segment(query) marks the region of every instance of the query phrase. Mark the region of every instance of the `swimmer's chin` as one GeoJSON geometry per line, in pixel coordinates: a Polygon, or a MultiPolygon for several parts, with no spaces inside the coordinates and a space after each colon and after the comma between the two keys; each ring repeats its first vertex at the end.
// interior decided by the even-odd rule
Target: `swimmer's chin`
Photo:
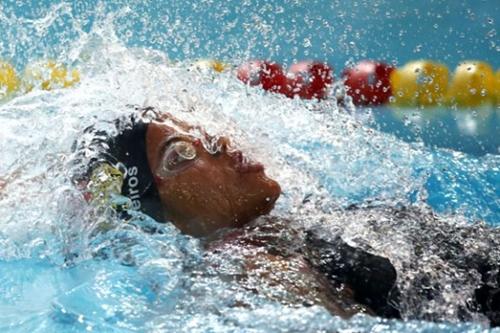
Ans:
{"type": "Polygon", "coordinates": [[[276,202],[279,198],[281,194],[281,188],[279,184],[275,180],[265,177],[266,186],[267,192],[260,207],[261,207],[258,211],[257,215],[252,220],[262,215],[266,215],[270,213],[274,208],[276,202]]]}
{"type": "Polygon", "coordinates": [[[168,219],[183,233],[198,238],[202,238],[210,236],[224,229],[236,229],[241,228],[250,223],[261,216],[269,214],[274,208],[275,204],[281,193],[281,186],[275,181],[266,177],[262,186],[262,192],[258,193],[261,198],[258,202],[254,202],[253,208],[234,211],[230,214],[224,211],[219,212],[217,217],[210,218],[198,216],[189,218],[179,219],[168,219]]]}
{"type": "Polygon", "coordinates": [[[269,179],[269,181],[271,184],[271,188],[272,190],[269,197],[265,199],[268,203],[269,201],[269,210],[266,214],[270,212],[274,207],[275,203],[279,198],[282,192],[281,193],[281,188],[278,182],[274,181],[276,180],[269,179]]]}

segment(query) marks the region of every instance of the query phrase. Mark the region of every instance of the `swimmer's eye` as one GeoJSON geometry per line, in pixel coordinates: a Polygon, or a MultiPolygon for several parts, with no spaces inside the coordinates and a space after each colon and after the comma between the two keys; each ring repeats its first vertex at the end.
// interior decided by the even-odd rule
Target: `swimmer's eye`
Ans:
{"type": "Polygon", "coordinates": [[[197,153],[194,144],[184,141],[177,141],[168,145],[164,155],[162,166],[162,171],[167,172],[175,171],[180,169],[186,166],[191,162],[197,157],[197,153]]]}

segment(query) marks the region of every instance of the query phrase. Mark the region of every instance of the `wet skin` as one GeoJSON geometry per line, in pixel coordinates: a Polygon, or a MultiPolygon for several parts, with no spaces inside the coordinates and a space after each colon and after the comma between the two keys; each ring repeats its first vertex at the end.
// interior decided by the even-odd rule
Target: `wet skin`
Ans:
{"type": "Polygon", "coordinates": [[[220,229],[231,227],[241,227],[259,216],[270,212],[281,191],[279,184],[266,176],[263,165],[245,159],[242,152],[231,147],[229,139],[225,137],[213,138],[202,130],[180,121],[167,114],[149,124],[146,136],[147,153],[149,165],[152,171],[162,204],[164,218],[170,220],[184,233],[199,237],[207,236],[220,229]]]}
{"type": "MultiPolygon", "coordinates": [[[[209,136],[203,130],[179,121],[167,114],[162,118],[150,123],[146,135],[146,144],[149,165],[152,171],[162,204],[164,217],[174,223],[182,232],[199,237],[207,236],[223,228],[240,227],[271,211],[281,192],[279,183],[267,177],[261,164],[247,161],[243,156],[242,152],[231,147],[229,139],[225,137],[214,138],[209,136]]],[[[306,261],[299,255],[292,258],[286,258],[276,254],[268,254],[267,250],[247,239],[242,229],[232,231],[234,237],[229,233],[212,243],[209,236],[207,250],[213,254],[229,255],[238,249],[242,251],[246,273],[245,277],[240,276],[243,287],[257,291],[256,286],[263,286],[259,292],[286,304],[303,303],[323,305],[333,313],[346,317],[358,312],[365,312],[364,308],[350,301],[343,303],[345,296],[338,293],[332,293],[328,283],[311,269],[306,261]],[[232,240],[239,244],[232,249],[232,240]],[[283,290],[287,290],[286,296],[280,296],[283,290]],[[225,252],[226,247],[230,253],[225,252]]]]}

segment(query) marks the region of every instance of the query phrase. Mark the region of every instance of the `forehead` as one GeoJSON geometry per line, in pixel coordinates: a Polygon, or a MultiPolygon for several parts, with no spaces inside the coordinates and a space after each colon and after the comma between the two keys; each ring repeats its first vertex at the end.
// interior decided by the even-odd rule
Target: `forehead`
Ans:
{"type": "Polygon", "coordinates": [[[208,140],[212,137],[206,133],[201,127],[185,125],[184,123],[178,123],[166,120],[168,121],[155,121],[149,124],[147,132],[148,142],[154,145],[158,145],[169,140],[173,138],[181,137],[189,138],[193,138],[205,140],[206,139],[208,140]]]}
{"type": "Polygon", "coordinates": [[[155,120],[149,124],[148,128],[148,132],[149,132],[158,136],[169,136],[181,134],[189,134],[192,130],[191,126],[183,126],[183,124],[176,123],[169,120],[155,120]]]}

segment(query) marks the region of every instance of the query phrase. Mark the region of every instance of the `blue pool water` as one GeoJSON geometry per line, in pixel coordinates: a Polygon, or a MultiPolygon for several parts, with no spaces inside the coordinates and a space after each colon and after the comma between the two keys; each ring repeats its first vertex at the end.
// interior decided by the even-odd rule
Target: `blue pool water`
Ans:
{"type": "Polygon", "coordinates": [[[125,3],[118,1],[95,1],[65,2],[46,0],[27,2],[7,0],[2,2],[2,40],[6,42],[28,33],[29,42],[4,44],[0,51],[1,55],[12,59],[20,65],[32,59],[43,56],[58,57],[63,52],[67,52],[71,42],[81,31],[89,31],[95,22],[107,13],[116,13],[116,34],[130,46],[149,47],[164,51],[173,59],[213,57],[232,61],[243,58],[271,58],[277,61],[289,63],[297,59],[311,58],[329,61],[340,72],[346,62],[366,58],[380,59],[400,64],[420,58],[431,58],[442,62],[452,67],[462,60],[479,59],[488,62],[495,68],[500,67],[498,33],[500,10],[494,0],[472,1],[423,0],[417,3],[402,0],[356,1],[341,0],[337,1],[277,1],[251,0],[225,4],[214,1],[129,1],[125,3]],[[22,28],[7,20],[14,17],[21,18],[22,28]],[[37,26],[33,20],[42,17],[47,18],[37,26]],[[50,11],[53,15],[45,16],[50,11]]]}
{"type": "MultiPolygon", "coordinates": [[[[445,108],[411,109],[393,109],[386,107],[374,108],[371,117],[367,123],[381,131],[392,133],[402,140],[409,142],[421,142],[428,146],[445,148],[466,153],[475,156],[483,156],[487,154],[498,154],[500,146],[500,137],[494,134],[500,130],[500,114],[492,107],[488,106],[475,109],[464,109],[452,110],[445,108]]],[[[359,108],[356,112],[362,116],[366,110],[359,108]]]]}
{"type": "MultiPolygon", "coordinates": [[[[243,86],[230,72],[221,74],[191,69],[189,60],[201,57],[217,57],[236,64],[247,58],[270,58],[287,63],[304,58],[326,59],[339,70],[351,61],[371,56],[400,63],[421,57],[437,58],[452,67],[462,59],[479,58],[499,67],[497,27],[500,17],[496,1],[423,1],[418,4],[400,1],[249,1],[233,4],[209,1],[191,2],[86,2],[41,1],[34,3],[0,2],[0,56],[15,64],[19,71],[33,60],[52,58],[80,69],[82,80],[75,88],[48,91],[37,90],[0,102],[0,177],[10,179],[5,191],[0,193],[0,332],[303,332],[333,331],[348,332],[485,332],[480,320],[475,323],[458,323],[455,316],[440,324],[417,320],[423,314],[410,310],[404,313],[404,322],[358,315],[348,321],[332,316],[322,307],[288,307],[252,294],[232,281],[223,280],[205,264],[199,240],[180,234],[171,224],[160,224],[139,214],[128,225],[108,216],[96,215],[69,181],[72,143],[86,126],[123,115],[127,104],[152,105],[203,126],[213,133],[226,133],[268,167],[267,172],[281,183],[284,192],[273,214],[280,216],[297,216],[305,220],[316,220],[330,208],[371,201],[408,205],[428,205],[455,224],[483,221],[492,226],[500,225],[500,162],[498,135],[498,109],[464,110],[407,110],[338,108],[333,99],[320,103],[288,99],[243,86]],[[319,211],[303,206],[305,198],[317,204],[319,211]],[[103,221],[114,227],[102,233],[98,226],[103,221]],[[143,231],[153,226],[159,230],[153,234],[143,231]],[[244,300],[249,307],[232,306],[244,300]]],[[[238,272],[238,258],[226,258],[220,270],[238,272]]],[[[454,311],[457,300],[447,299],[433,311],[454,311]]]]}

